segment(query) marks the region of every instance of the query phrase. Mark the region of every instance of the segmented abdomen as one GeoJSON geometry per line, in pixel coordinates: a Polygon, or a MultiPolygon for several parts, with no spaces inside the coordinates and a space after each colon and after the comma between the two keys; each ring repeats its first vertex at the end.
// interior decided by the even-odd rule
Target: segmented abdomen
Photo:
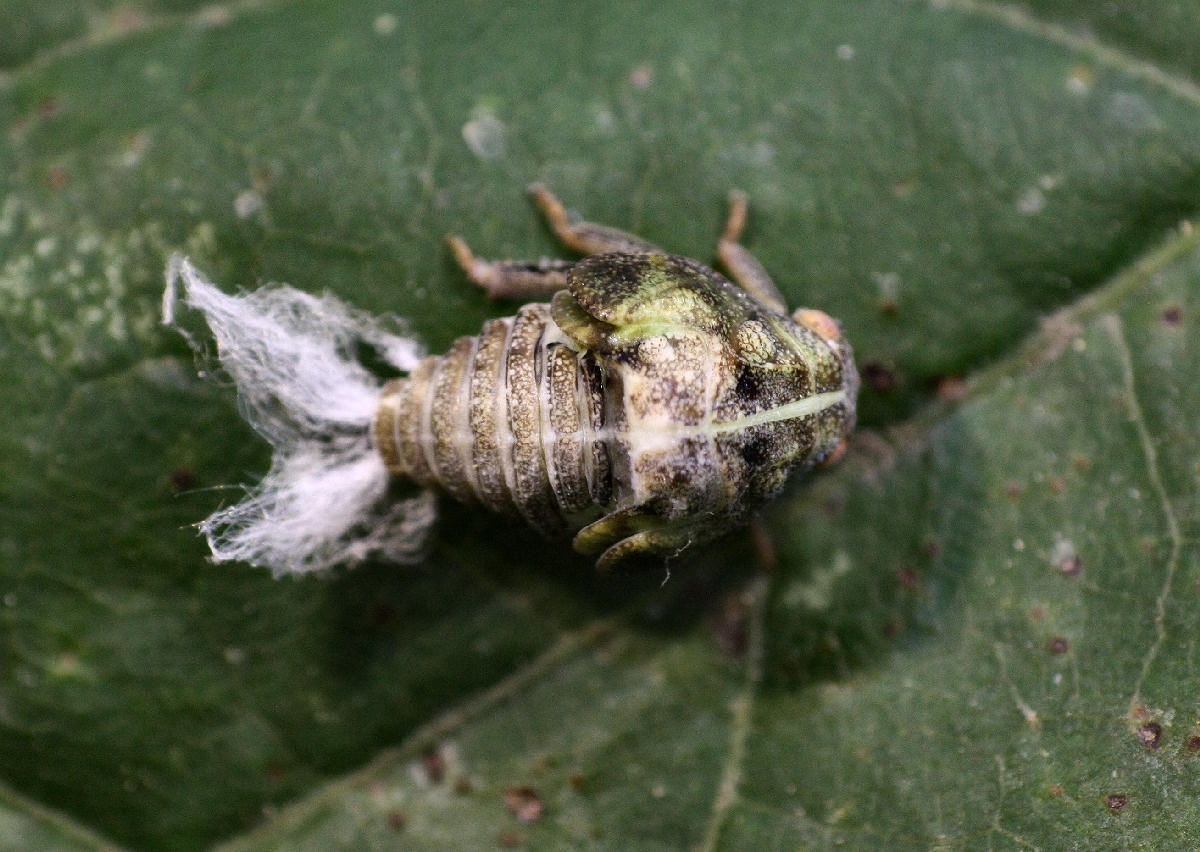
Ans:
{"type": "Polygon", "coordinates": [[[604,424],[604,371],[592,354],[581,353],[552,320],[548,304],[532,304],[522,307],[514,317],[490,320],[477,337],[459,337],[445,355],[427,357],[406,377],[394,380],[385,387],[375,425],[376,444],[390,470],[425,486],[436,485],[464,502],[477,502],[494,511],[521,516],[546,535],[560,534],[599,514],[613,499],[608,449],[601,437],[604,424]]]}

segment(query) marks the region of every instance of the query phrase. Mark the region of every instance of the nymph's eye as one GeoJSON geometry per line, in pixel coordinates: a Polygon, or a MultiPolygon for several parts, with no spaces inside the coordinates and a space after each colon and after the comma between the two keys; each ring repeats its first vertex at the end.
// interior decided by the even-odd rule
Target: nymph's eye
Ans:
{"type": "Polygon", "coordinates": [[[798,324],[811,330],[827,341],[834,343],[840,342],[842,335],[842,330],[837,321],[822,311],[813,309],[797,309],[792,316],[793,320],[798,324]]]}
{"type": "Polygon", "coordinates": [[[758,320],[748,320],[740,325],[733,335],[733,343],[740,357],[744,362],[754,365],[761,365],[770,363],[776,359],[777,350],[775,340],[765,325],[758,320]]]}

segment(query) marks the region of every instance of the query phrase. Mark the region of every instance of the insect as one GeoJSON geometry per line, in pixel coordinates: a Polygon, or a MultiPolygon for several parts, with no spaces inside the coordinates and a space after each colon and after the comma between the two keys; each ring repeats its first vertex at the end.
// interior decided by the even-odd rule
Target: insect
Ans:
{"type": "Polygon", "coordinates": [[[374,444],[391,473],[524,521],[550,537],[574,532],[574,549],[597,557],[602,571],[635,554],[669,556],[730,530],[781,490],[788,474],[840,458],[854,424],[858,376],[840,324],[820,310],[800,309],[788,316],[783,298],[760,263],[739,242],[747,216],[747,197],[734,191],[717,255],[735,283],[695,260],[670,254],[634,235],[596,224],[571,223],[561,202],[538,184],[530,192],[563,245],[587,256],[581,260],[493,261],[476,258],[462,238],[447,238],[457,261],[471,280],[496,298],[552,296],[550,303],[527,303],[512,317],[488,321],[478,336],[458,338],[445,355],[425,357],[409,374],[385,386],[372,427],[374,444]]]}

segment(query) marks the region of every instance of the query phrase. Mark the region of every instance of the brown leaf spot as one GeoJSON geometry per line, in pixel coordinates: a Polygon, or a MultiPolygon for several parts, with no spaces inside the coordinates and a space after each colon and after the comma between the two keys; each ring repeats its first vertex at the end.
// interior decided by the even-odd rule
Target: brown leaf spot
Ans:
{"type": "Polygon", "coordinates": [[[521,822],[530,823],[540,820],[543,815],[544,809],[543,801],[533,788],[527,786],[511,787],[504,794],[505,807],[521,822]]]}
{"type": "Polygon", "coordinates": [[[1064,794],[1064,789],[1061,784],[1054,784],[1049,791],[1049,795],[1053,798],[1061,798],[1064,794]]]}
{"type": "Polygon", "coordinates": [[[1200,753],[1200,735],[1194,734],[1189,736],[1186,742],[1187,750],[1191,753],[1200,753]]]}
{"type": "Polygon", "coordinates": [[[939,399],[948,402],[958,402],[962,400],[966,397],[967,387],[967,383],[961,376],[951,375],[942,378],[938,383],[936,389],[936,393],[939,399]]]}
{"type": "Polygon", "coordinates": [[[523,845],[523,838],[516,831],[507,830],[500,833],[497,838],[497,844],[504,848],[513,848],[523,845]]]}
{"type": "Polygon", "coordinates": [[[1069,650],[1069,643],[1067,639],[1059,636],[1055,636],[1050,641],[1048,645],[1049,652],[1054,655],[1061,655],[1065,653],[1069,650]]]}
{"type": "Polygon", "coordinates": [[[463,775],[456,778],[453,787],[455,793],[461,795],[467,795],[474,791],[473,783],[467,776],[463,775]]]}
{"type": "Polygon", "coordinates": [[[446,768],[446,763],[445,758],[439,749],[433,748],[422,755],[421,764],[423,770],[428,780],[433,784],[439,784],[444,780],[446,768]]]}
{"type": "Polygon", "coordinates": [[[69,178],[65,170],[60,167],[55,166],[50,168],[47,173],[47,183],[53,189],[64,189],[69,183],[69,178]]]}
{"type": "Polygon", "coordinates": [[[896,573],[896,579],[898,584],[905,589],[916,589],[918,585],[918,579],[915,572],[907,568],[901,568],[896,573]]]}
{"type": "Polygon", "coordinates": [[[1175,328],[1181,325],[1183,317],[1182,310],[1178,305],[1168,305],[1162,312],[1161,317],[1163,324],[1169,327],[1175,328]]]}
{"type": "Polygon", "coordinates": [[[773,571],[777,565],[777,558],[770,532],[759,515],[755,515],[749,526],[749,531],[753,547],[761,567],[768,572],[773,571]]]}
{"type": "Polygon", "coordinates": [[[55,97],[46,97],[38,104],[38,113],[41,118],[48,119],[55,117],[60,112],[60,103],[55,97]]]}
{"type": "Polygon", "coordinates": [[[1111,793],[1106,798],[1106,806],[1110,812],[1117,813],[1124,809],[1128,803],[1128,798],[1127,794],[1121,793],[1111,793]]]}
{"type": "Polygon", "coordinates": [[[401,830],[405,825],[406,821],[406,817],[403,812],[396,810],[392,810],[387,813],[386,820],[388,828],[395,831],[401,830]]]}
{"type": "Polygon", "coordinates": [[[1054,494],[1062,494],[1066,487],[1066,481],[1064,477],[1060,476],[1053,476],[1050,481],[1050,488],[1054,494]]]}
{"type": "Polygon", "coordinates": [[[748,640],[749,609],[739,593],[730,593],[724,598],[712,624],[712,633],[717,646],[725,656],[735,659],[740,659],[746,651],[748,640]]]}
{"type": "Polygon", "coordinates": [[[1016,500],[1022,495],[1022,488],[1017,482],[1008,482],[1005,487],[1005,495],[1011,502],[1016,500]]]}
{"type": "Polygon", "coordinates": [[[872,361],[868,361],[861,364],[860,371],[864,383],[873,390],[880,393],[887,393],[893,391],[897,385],[897,376],[895,372],[882,364],[872,361]]]}
{"type": "Polygon", "coordinates": [[[1138,727],[1137,732],[1138,739],[1147,749],[1152,750],[1158,749],[1162,741],[1163,731],[1161,725],[1156,722],[1147,722],[1138,727]]]}
{"type": "Polygon", "coordinates": [[[186,468],[180,468],[175,470],[171,473],[169,478],[172,489],[177,493],[181,493],[190,489],[194,486],[196,479],[194,472],[186,468]]]}
{"type": "Polygon", "coordinates": [[[1075,453],[1071,459],[1071,463],[1074,468],[1079,471],[1086,471],[1090,466],[1091,462],[1088,457],[1079,453],[1075,453]]]}
{"type": "Polygon", "coordinates": [[[582,792],[586,783],[586,779],[584,775],[580,773],[572,773],[568,778],[568,783],[572,790],[576,792],[582,792]]]}
{"type": "Polygon", "coordinates": [[[643,90],[648,88],[653,82],[653,69],[647,63],[636,67],[629,73],[629,82],[634,88],[643,90]]]}
{"type": "Polygon", "coordinates": [[[1077,554],[1071,554],[1062,559],[1058,564],[1058,568],[1063,575],[1067,577],[1075,577],[1079,575],[1083,569],[1082,560],[1077,554]]]}

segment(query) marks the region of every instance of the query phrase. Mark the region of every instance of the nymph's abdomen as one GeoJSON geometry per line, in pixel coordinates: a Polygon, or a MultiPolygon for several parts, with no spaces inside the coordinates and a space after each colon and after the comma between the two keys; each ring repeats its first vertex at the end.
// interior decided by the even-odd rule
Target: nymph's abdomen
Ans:
{"type": "Polygon", "coordinates": [[[409,376],[391,381],[384,390],[374,428],[376,444],[390,471],[422,485],[437,486],[463,502],[476,502],[493,511],[523,517],[531,526],[550,536],[572,531],[600,515],[613,497],[608,450],[600,436],[604,430],[604,373],[593,356],[582,352],[554,323],[547,304],[528,304],[513,317],[488,321],[479,336],[459,338],[445,355],[426,357],[409,376]]]}

